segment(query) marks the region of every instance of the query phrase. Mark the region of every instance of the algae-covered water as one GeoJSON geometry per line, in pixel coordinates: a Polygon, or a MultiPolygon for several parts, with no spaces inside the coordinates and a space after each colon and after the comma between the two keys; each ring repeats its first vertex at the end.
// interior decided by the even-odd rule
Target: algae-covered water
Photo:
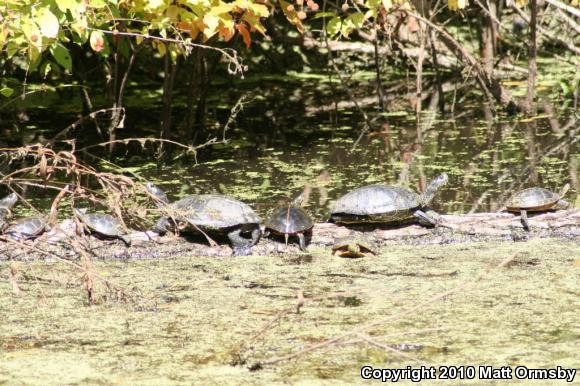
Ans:
{"type": "MultiPolygon", "coordinates": [[[[530,368],[579,368],[580,244],[578,240],[534,239],[526,242],[478,243],[437,246],[391,246],[380,249],[380,256],[358,259],[331,257],[328,249],[313,247],[311,258],[255,256],[239,258],[182,257],[159,260],[94,261],[92,272],[120,290],[109,290],[95,275],[93,279],[96,304],[89,307],[82,285],[82,273],[61,262],[2,262],[0,268],[0,384],[188,384],[333,384],[362,383],[359,367],[395,368],[450,365],[526,366],[530,368]],[[298,352],[345,334],[341,340],[308,352],[298,352]],[[266,362],[297,352],[294,358],[270,364],[266,362]],[[508,257],[510,261],[502,267],[497,266],[508,257]]],[[[450,384],[462,384],[467,381],[446,381],[450,384]]],[[[471,383],[489,384],[476,378],[471,383]]]]}

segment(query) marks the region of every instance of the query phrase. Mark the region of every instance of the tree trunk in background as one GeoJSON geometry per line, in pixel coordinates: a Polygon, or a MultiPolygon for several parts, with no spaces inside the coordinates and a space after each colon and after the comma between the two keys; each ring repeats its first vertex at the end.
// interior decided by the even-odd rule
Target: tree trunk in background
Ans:
{"type": "Polygon", "coordinates": [[[482,33],[483,47],[482,53],[484,66],[486,72],[488,76],[492,76],[494,66],[496,50],[495,44],[496,38],[495,18],[497,18],[497,10],[496,3],[492,0],[489,3],[489,8],[488,10],[491,16],[484,12],[483,19],[484,20],[482,33]]]}
{"type": "Polygon", "coordinates": [[[185,128],[185,135],[189,143],[193,143],[195,118],[194,108],[196,100],[196,97],[199,93],[198,81],[199,77],[198,70],[198,57],[200,49],[198,48],[194,48],[187,60],[186,67],[189,74],[188,78],[187,101],[186,119],[185,128]]]}
{"type": "Polygon", "coordinates": [[[207,96],[209,88],[209,77],[207,60],[206,53],[207,50],[200,49],[197,56],[198,58],[198,65],[197,63],[198,71],[199,86],[198,88],[199,92],[199,96],[197,108],[195,118],[195,125],[196,133],[199,131],[204,129],[205,125],[205,119],[207,106],[206,105],[207,96]]]}
{"type": "Polygon", "coordinates": [[[524,106],[525,110],[528,115],[533,115],[535,111],[534,104],[535,85],[537,72],[536,56],[537,52],[537,39],[536,35],[537,21],[537,0],[530,0],[530,9],[531,13],[530,22],[530,36],[528,54],[528,79],[526,100],[524,106]]]}

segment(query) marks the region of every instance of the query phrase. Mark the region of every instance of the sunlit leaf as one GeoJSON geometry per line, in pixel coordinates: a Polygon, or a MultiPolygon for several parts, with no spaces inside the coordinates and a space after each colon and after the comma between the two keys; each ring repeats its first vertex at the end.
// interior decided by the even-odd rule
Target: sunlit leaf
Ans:
{"type": "Polygon", "coordinates": [[[326,31],[329,36],[329,37],[333,37],[338,34],[341,30],[342,20],[340,17],[335,17],[329,21],[326,26],[326,31]]]}
{"type": "Polygon", "coordinates": [[[103,32],[99,31],[92,31],[90,37],[90,45],[92,49],[96,52],[99,52],[103,50],[105,45],[104,40],[104,36],[103,32]]]}
{"type": "Polygon", "coordinates": [[[0,94],[4,96],[5,97],[9,97],[13,95],[14,91],[12,88],[8,87],[5,86],[0,89],[0,94]]]}
{"type": "Polygon", "coordinates": [[[300,32],[304,32],[304,27],[302,23],[295,10],[288,10],[289,8],[290,3],[287,2],[283,0],[280,0],[280,5],[282,8],[283,12],[289,22],[290,21],[300,32]]]}
{"type": "Polygon", "coordinates": [[[240,23],[236,25],[236,28],[242,37],[244,42],[247,48],[248,47],[249,48],[251,44],[251,41],[250,34],[245,25],[240,23]]]}
{"type": "Polygon", "coordinates": [[[35,18],[36,22],[39,26],[41,34],[45,37],[52,39],[57,37],[60,28],[58,20],[54,14],[47,8],[40,8],[35,18]]]}

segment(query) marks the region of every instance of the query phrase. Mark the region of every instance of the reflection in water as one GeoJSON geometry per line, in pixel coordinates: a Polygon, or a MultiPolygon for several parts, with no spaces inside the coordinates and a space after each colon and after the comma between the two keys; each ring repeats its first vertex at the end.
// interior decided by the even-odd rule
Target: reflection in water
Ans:
{"type": "MultiPolygon", "coordinates": [[[[237,128],[229,131],[230,143],[202,150],[198,156],[198,164],[184,157],[164,164],[154,162],[153,151],[146,155],[139,144],[120,146],[112,160],[117,164],[134,168],[136,174],[155,181],[174,198],[188,194],[218,192],[235,196],[253,205],[263,214],[282,202],[287,202],[302,190],[306,198],[306,206],[318,220],[327,219],[330,202],[350,190],[368,184],[381,183],[402,185],[422,192],[428,180],[445,171],[450,175],[450,182],[434,200],[433,207],[444,213],[460,213],[498,210],[513,192],[523,188],[538,185],[557,192],[568,181],[573,187],[567,198],[573,198],[579,190],[578,169],[580,154],[578,143],[580,129],[572,111],[560,111],[561,118],[550,104],[545,104],[543,115],[525,122],[493,117],[487,107],[463,105],[461,111],[456,107],[456,117],[443,117],[430,108],[423,112],[422,125],[418,127],[413,113],[367,112],[374,124],[373,131],[368,132],[352,150],[363,125],[355,110],[335,112],[319,109],[314,112],[309,107],[329,102],[323,97],[326,85],[312,89],[291,84],[277,83],[270,88],[259,85],[265,90],[261,99],[248,104],[237,118],[237,128]]],[[[30,111],[27,130],[2,129],[0,140],[14,146],[49,138],[75,119],[57,113],[43,114],[30,111]],[[40,126],[53,129],[36,130],[40,126]]],[[[119,138],[150,136],[158,126],[152,111],[128,107],[126,130],[118,133],[119,138]]],[[[215,115],[223,122],[239,95],[228,95],[215,115]]],[[[0,159],[0,172],[5,174],[15,167],[0,159]]],[[[88,126],[80,137],[78,132],[71,131],[70,135],[79,137],[79,143],[90,135],[88,126]]],[[[43,197],[33,192],[28,194],[29,198],[43,197]]],[[[199,138],[207,138],[207,134],[198,134],[199,138]]],[[[207,101],[217,107],[218,101],[207,101]]]]}

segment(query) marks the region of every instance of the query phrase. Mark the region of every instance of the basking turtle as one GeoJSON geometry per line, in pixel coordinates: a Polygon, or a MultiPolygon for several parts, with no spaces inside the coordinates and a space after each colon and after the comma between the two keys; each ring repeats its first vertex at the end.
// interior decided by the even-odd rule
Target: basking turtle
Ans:
{"type": "Polygon", "coordinates": [[[247,204],[227,196],[216,194],[209,194],[191,195],[169,204],[166,197],[159,195],[162,191],[153,184],[149,182],[146,186],[149,192],[165,205],[159,205],[168,216],[161,217],[157,222],[154,229],[157,233],[164,234],[169,229],[176,226],[180,229],[203,233],[207,232],[220,234],[225,233],[230,241],[234,254],[238,256],[250,255],[252,246],[258,242],[261,234],[260,225],[261,219],[247,204]],[[246,233],[251,233],[251,238],[242,237],[246,233]]]}
{"type": "Polygon", "coordinates": [[[332,254],[335,256],[354,258],[373,256],[377,256],[377,246],[370,240],[361,235],[350,235],[342,238],[336,239],[332,248],[332,254]]]}
{"type": "Polygon", "coordinates": [[[46,230],[47,224],[45,218],[38,216],[30,217],[23,218],[18,220],[7,228],[4,233],[14,238],[19,240],[24,239],[31,239],[36,237],[46,230]]]}
{"type": "Polygon", "coordinates": [[[102,236],[109,238],[117,238],[123,241],[127,246],[131,246],[131,241],[126,237],[126,233],[122,231],[123,228],[120,222],[115,218],[109,214],[93,213],[86,213],[86,209],[75,209],[75,214],[80,220],[90,231],[102,236]]]}
{"type": "Polygon", "coordinates": [[[309,237],[311,233],[313,226],[311,218],[303,209],[292,206],[284,206],[286,207],[277,208],[268,218],[265,223],[265,228],[267,232],[270,231],[275,234],[284,236],[287,245],[289,236],[297,236],[299,240],[299,246],[302,251],[306,251],[306,239],[305,234],[309,237]]]}
{"type": "Polygon", "coordinates": [[[527,216],[527,212],[540,212],[552,210],[565,209],[570,208],[570,203],[562,199],[570,187],[567,183],[558,194],[543,188],[535,187],[529,188],[518,192],[511,197],[506,204],[506,211],[521,214],[521,222],[525,230],[529,230],[529,224],[527,216]]]}
{"type": "Polygon", "coordinates": [[[433,198],[437,190],[449,180],[447,174],[443,173],[430,183],[423,194],[419,195],[412,191],[402,187],[382,185],[372,185],[359,188],[348,193],[337,200],[331,210],[331,221],[344,224],[369,223],[403,224],[414,220],[425,226],[436,226],[438,222],[434,215],[424,211],[433,198]]]}

